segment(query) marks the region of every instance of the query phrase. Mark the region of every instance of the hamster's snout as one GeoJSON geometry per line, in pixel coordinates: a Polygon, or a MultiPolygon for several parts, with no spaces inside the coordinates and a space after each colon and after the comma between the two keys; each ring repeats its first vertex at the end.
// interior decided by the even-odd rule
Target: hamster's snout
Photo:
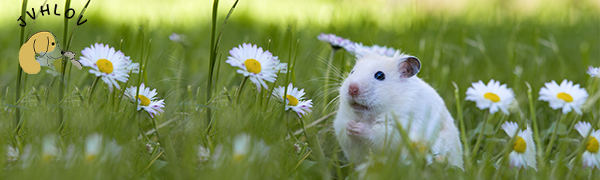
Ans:
{"type": "Polygon", "coordinates": [[[359,87],[357,83],[351,83],[348,88],[348,94],[353,97],[356,97],[360,92],[359,87]]]}

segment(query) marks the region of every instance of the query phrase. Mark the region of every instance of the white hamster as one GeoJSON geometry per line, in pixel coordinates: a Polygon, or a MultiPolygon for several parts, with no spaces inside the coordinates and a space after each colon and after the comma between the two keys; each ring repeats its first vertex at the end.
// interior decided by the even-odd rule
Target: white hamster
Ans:
{"type": "Polygon", "coordinates": [[[397,151],[402,139],[394,119],[398,120],[408,132],[411,141],[425,141],[430,151],[436,159],[446,159],[449,164],[463,168],[462,146],[459,137],[459,133],[451,115],[447,109],[443,100],[433,88],[416,76],[421,66],[420,61],[415,57],[397,53],[394,57],[390,57],[372,54],[359,57],[352,71],[344,81],[340,89],[340,102],[338,112],[334,124],[335,133],[344,153],[348,160],[356,165],[364,161],[369,154],[381,153],[384,148],[388,151],[397,151]]]}

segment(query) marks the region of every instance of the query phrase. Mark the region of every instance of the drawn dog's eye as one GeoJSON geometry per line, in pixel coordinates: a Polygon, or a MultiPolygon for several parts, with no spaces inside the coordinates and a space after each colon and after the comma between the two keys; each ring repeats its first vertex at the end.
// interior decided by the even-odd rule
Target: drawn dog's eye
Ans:
{"type": "Polygon", "coordinates": [[[382,81],[385,79],[385,74],[381,71],[379,71],[375,73],[374,77],[379,80],[382,81]]]}
{"type": "Polygon", "coordinates": [[[51,45],[54,46],[55,44],[55,42],[52,42],[51,45]]]}

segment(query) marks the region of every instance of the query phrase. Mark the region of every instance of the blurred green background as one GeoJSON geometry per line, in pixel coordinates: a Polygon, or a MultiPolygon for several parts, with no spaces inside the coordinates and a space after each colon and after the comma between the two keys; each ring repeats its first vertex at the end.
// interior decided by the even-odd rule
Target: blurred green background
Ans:
{"type": "MultiPolygon", "coordinates": [[[[465,90],[474,81],[496,79],[514,89],[518,103],[517,110],[506,118],[524,125],[529,115],[525,81],[531,84],[535,100],[545,81],[568,79],[585,87],[592,82],[585,72],[588,66],[600,66],[600,1],[592,0],[422,0],[302,0],[240,0],[224,28],[219,51],[219,69],[214,89],[214,131],[206,131],[204,110],[210,42],[212,1],[156,0],[102,0],[92,1],[83,17],[87,22],[78,27],[76,18],[87,1],[73,0],[71,7],[77,12],[68,29],[75,30],[71,50],[80,56],[81,50],[95,43],[104,43],[121,50],[138,63],[142,58],[142,47],[149,47],[146,85],[156,89],[166,103],[165,113],[156,118],[159,124],[168,123],[160,132],[161,137],[150,135],[148,140],[138,140],[141,129],[147,131],[153,127],[148,121],[138,122],[132,104],[124,101],[117,109],[103,85],[97,88],[92,107],[83,107],[75,88],[85,95],[95,78],[86,70],[71,69],[64,107],[57,107],[57,86],[49,87],[54,78],[43,69],[39,74],[26,76],[22,99],[24,130],[19,134],[14,133],[14,109],[19,43],[21,1],[8,0],[0,2],[0,98],[3,103],[0,115],[1,145],[11,145],[22,148],[31,143],[38,153],[41,136],[58,132],[63,153],[69,144],[78,144],[77,152],[82,152],[85,137],[92,132],[102,133],[108,139],[115,139],[124,149],[119,159],[108,163],[86,164],[72,168],[52,167],[40,164],[20,169],[7,163],[0,173],[10,179],[37,178],[46,175],[107,179],[153,178],[160,179],[217,179],[228,178],[272,179],[293,178],[306,179],[354,177],[351,166],[346,165],[331,129],[332,118],[308,129],[315,141],[299,134],[299,142],[309,142],[309,149],[323,149],[323,154],[311,153],[305,161],[304,154],[293,153],[294,140],[285,140],[289,130],[301,129],[301,121],[293,114],[283,115],[274,99],[265,109],[252,105],[262,100],[248,84],[242,95],[242,106],[234,107],[229,100],[243,79],[232,67],[224,63],[230,49],[242,43],[251,43],[270,50],[284,62],[297,58],[292,83],[305,90],[314,103],[313,112],[303,119],[308,124],[335,110],[335,102],[326,107],[325,95],[331,93],[328,101],[337,95],[334,89],[323,89],[330,47],[316,38],[319,33],[332,33],[368,45],[378,44],[399,49],[420,59],[423,67],[418,76],[433,86],[442,97],[453,116],[457,118],[453,82],[457,84],[463,99],[465,90]],[[197,145],[204,145],[214,152],[219,143],[231,149],[231,138],[242,132],[252,135],[254,141],[264,140],[271,148],[269,158],[242,164],[219,164],[216,159],[204,164],[197,162],[197,145]],[[65,130],[59,132],[57,108],[65,108],[68,124],[65,130]],[[161,142],[160,148],[165,154],[144,153],[144,144],[161,142]],[[185,36],[183,43],[173,42],[167,37],[174,32],[185,36]],[[150,170],[142,171],[151,164],[150,170]]],[[[34,21],[28,19],[25,34],[30,35],[38,31],[52,31],[57,37],[58,43],[63,45],[63,16],[39,15],[34,21]]],[[[470,142],[474,144],[474,130],[483,118],[484,111],[477,109],[472,102],[461,102],[470,142]]],[[[546,104],[536,101],[536,110],[543,131],[558,117],[546,104]]],[[[346,74],[353,65],[352,56],[346,52],[338,52],[332,66],[346,74]]],[[[394,173],[408,173],[404,178],[441,177],[446,173],[431,168],[415,174],[412,167],[394,173]]],[[[221,0],[219,6],[218,31],[234,0],[221,0]]],[[[450,174],[469,178],[486,177],[495,171],[490,164],[484,164],[479,174],[450,174]]],[[[550,173],[541,172],[522,175],[526,177],[564,175],[566,167],[550,173]]],[[[595,105],[580,118],[596,122],[589,113],[600,114],[595,105]]],[[[64,10],[64,1],[49,0],[50,10],[58,3],[58,11],[64,10]]],[[[499,144],[491,143],[483,147],[496,156],[499,144]]],[[[28,10],[37,9],[45,1],[35,0],[28,3],[28,10]]],[[[136,83],[139,76],[135,73],[130,80],[136,83]]],[[[285,84],[278,80],[277,86],[285,84]]]]}

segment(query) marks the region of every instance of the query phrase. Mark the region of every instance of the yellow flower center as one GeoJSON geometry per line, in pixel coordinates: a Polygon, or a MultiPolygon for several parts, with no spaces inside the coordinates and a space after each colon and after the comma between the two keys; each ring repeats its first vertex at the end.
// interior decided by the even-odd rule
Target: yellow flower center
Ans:
{"type": "Polygon", "coordinates": [[[562,92],[561,92],[557,94],[557,98],[564,100],[566,102],[571,102],[573,101],[573,97],[570,95],[566,93],[562,92]]]}
{"type": "Polygon", "coordinates": [[[296,106],[299,102],[298,99],[293,96],[289,95],[286,96],[288,101],[288,105],[292,106],[296,106]]]}
{"type": "Polygon", "coordinates": [[[527,145],[525,141],[522,137],[518,136],[515,136],[516,140],[513,146],[514,151],[521,153],[524,153],[527,148],[527,145]]]}
{"type": "Polygon", "coordinates": [[[50,162],[53,158],[54,160],[54,155],[48,154],[43,154],[42,157],[42,161],[45,162],[50,162]]]}
{"type": "Polygon", "coordinates": [[[141,101],[140,104],[140,105],[144,106],[148,106],[150,103],[150,99],[143,95],[138,95],[138,99],[141,101]]]}
{"type": "Polygon", "coordinates": [[[86,155],[85,160],[86,162],[90,162],[96,159],[97,155],[95,154],[88,154],[90,155],[86,155]]]}
{"type": "Polygon", "coordinates": [[[256,74],[260,73],[262,69],[261,66],[260,62],[254,59],[247,59],[244,63],[246,67],[247,70],[252,73],[256,74]]]}
{"type": "Polygon", "coordinates": [[[484,93],[484,98],[491,100],[493,102],[498,102],[500,101],[500,97],[497,95],[493,93],[489,92],[485,94],[484,93]]]}
{"type": "Polygon", "coordinates": [[[106,59],[99,59],[96,64],[97,64],[99,71],[109,74],[113,72],[113,66],[112,62],[106,59]]]}
{"type": "Polygon", "coordinates": [[[239,162],[246,156],[243,154],[234,154],[233,160],[235,161],[233,162],[239,162]]]}
{"type": "Polygon", "coordinates": [[[598,140],[594,137],[590,137],[590,140],[588,142],[586,147],[588,151],[594,153],[598,152],[600,148],[600,144],[598,140]]]}

